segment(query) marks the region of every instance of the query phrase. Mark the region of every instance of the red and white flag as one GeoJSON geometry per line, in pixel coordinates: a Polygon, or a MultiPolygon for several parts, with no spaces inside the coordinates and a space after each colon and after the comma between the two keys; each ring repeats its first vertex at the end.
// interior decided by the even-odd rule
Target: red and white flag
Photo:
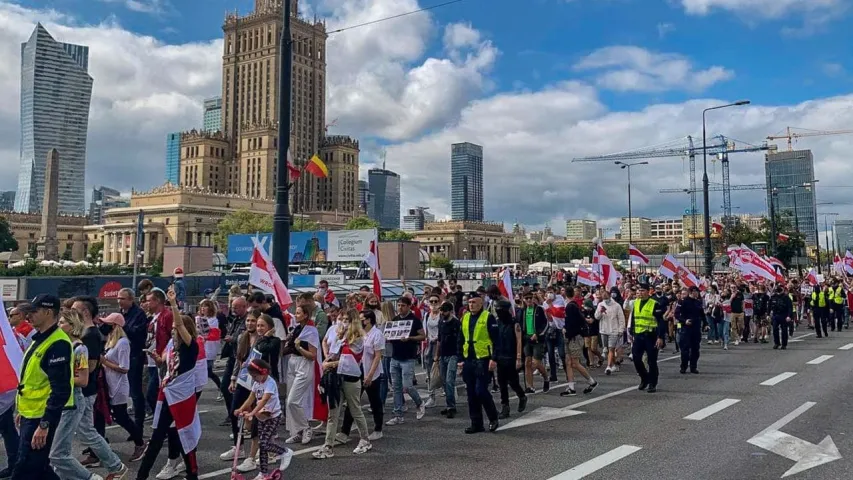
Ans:
{"type": "Polygon", "coordinates": [[[777,240],[783,243],[788,241],[790,237],[787,235],[780,233],[778,233],[777,236],[777,240]]]}
{"type": "Polygon", "coordinates": [[[376,240],[370,242],[369,250],[365,259],[365,260],[372,272],[373,293],[378,296],[381,301],[382,295],[382,286],[381,273],[376,240]]]}
{"type": "Polygon", "coordinates": [[[808,272],[806,279],[810,285],[814,286],[818,285],[818,278],[816,272],[814,268],[811,268],[808,272]]]}
{"type": "Polygon", "coordinates": [[[621,275],[615,268],[601,245],[597,245],[593,254],[593,262],[600,277],[601,284],[609,289],[616,285],[621,275]]]}
{"type": "Polygon", "coordinates": [[[767,257],[766,259],[770,265],[775,266],[773,267],[778,267],[781,269],[785,269],[785,266],[782,261],[774,257],[767,257]]]}
{"type": "Polygon", "coordinates": [[[742,266],[740,258],[740,246],[732,245],[727,248],[727,254],[729,257],[730,262],[729,263],[730,268],[734,268],[740,270],[742,266]]]}
{"type": "Polygon", "coordinates": [[[249,277],[250,284],[267,293],[273,294],[276,298],[276,300],[283,310],[289,307],[293,302],[288,290],[278,273],[272,261],[264,248],[257,239],[253,239],[254,247],[249,277]]]}
{"type": "Polygon", "coordinates": [[[713,231],[713,233],[720,234],[724,228],[724,224],[717,222],[712,222],[711,227],[713,231]]]}
{"type": "MultiPolygon", "coordinates": [[[[320,382],[322,378],[322,349],[318,330],[310,321],[303,329],[296,340],[306,342],[317,349],[317,354],[314,362],[312,386],[311,391],[305,395],[302,404],[306,417],[311,420],[327,422],[329,413],[328,405],[322,401],[320,394],[320,382]]],[[[288,430],[293,431],[297,429],[291,422],[289,415],[286,420],[288,430]]]]}
{"type": "Polygon", "coordinates": [[[669,279],[673,279],[678,273],[679,269],[681,266],[680,262],[674,257],[669,253],[663,260],[659,269],[659,273],[665,277],[669,279]]]}
{"type": "Polygon", "coordinates": [[[836,253],[833,262],[833,267],[834,269],[839,275],[844,276],[845,274],[845,265],[840,256],[836,253]]]}
{"type": "Polygon", "coordinates": [[[11,326],[7,317],[5,308],[0,300],[0,394],[18,389],[19,379],[19,372],[23,359],[23,351],[15,333],[11,326]]]}
{"type": "Polygon", "coordinates": [[[190,452],[197,447],[202,433],[201,423],[197,408],[196,386],[197,380],[195,369],[191,369],[186,372],[166,381],[165,385],[160,389],[154,415],[153,426],[157,426],[163,406],[167,403],[184,452],[190,452]]]}
{"type": "Polygon", "coordinates": [[[847,249],[845,257],[843,261],[844,262],[845,270],[848,275],[853,275],[853,254],[848,250],[847,249]]]}
{"type": "Polygon", "coordinates": [[[579,266],[576,278],[577,283],[589,286],[596,286],[601,283],[599,277],[597,273],[586,268],[582,266],[579,266]]]}
{"type": "Polygon", "coordinates": [[[762,278],[776,282],[785,281],[784,277],[780,275],[772,265],[754,251],[742,244],[740,245],[740,261],[742,265],[740,269],[743,274],[752,273],[762,278]]]}
{"type": "Polygon", "coordinates": [[[505,268],[502,272],[497,286],[500,291],[502,296],[511,301],[514,299],[510,274],[509,269],[505,268]]]}
{"type": "Polygon", "coordinates": [[[649,261],[648,257],[643,254],[639,249],[632,245],[629,245],[629,252],[630,260],[639,264],[644,265],[648,265],[649,261]]]}

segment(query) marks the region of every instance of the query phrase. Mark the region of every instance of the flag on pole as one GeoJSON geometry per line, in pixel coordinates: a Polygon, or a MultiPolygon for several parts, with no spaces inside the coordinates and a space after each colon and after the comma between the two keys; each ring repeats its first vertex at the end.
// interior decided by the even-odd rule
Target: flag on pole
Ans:
{"type": "Polygon", "coordinates": [[[836,253],[834,257],[833,263],[833,267],[836,272],[840,275],[844,276],[845,274],[845,266],[840,256],[836,253]]]}
{"type": "Polygon", "coordinates": [[[720,234],[724,228],[725,228],[723,224],[718,222],[712,222],[711,226],[714,234],[720,234]]]}
{"type": "Polygon", "coordinates": [[[586,268],[582,266],[579,266],[576,278],[577,283],[589,286],[596,286],[601,283],[599,277],[597,273],[586,268]]]}
{"type": "Polygon", "coordinates": [[[319,178],[329,178],[329,171],[327,167],[323,161],[315,153],[306,165],[304,170],[319,178]]]}
{"type": "Polygon", "coordinates": [[[816,272],[814,268],[811,268],[808,272],[806,279],[810,285],[815,286],[819,284],[816,272]]]}
{"type": "Polygon", "coordinates": [[[664,259],[661,264],[659,268],[659,273],[669,279],[673,279],[677,274],[681,263],[670,254],[668,254],[664,259]]]}
{"type": "Polygon", "coordinates": [[[287,166],[289,173],[291,181],[295,181],[300,177],[301,173],[299,168],[295,167],[293,161],[290,149],[288,149],[287,154],[287,166]]]}
{"type": "Polygon", "coordinates": [[[778,233],[777,236],[777,240],[784,243],[788,241],[790,237],[789,235],[781,234],[783,233],[778,233]]]}
{"type": "Polygon", "coordinates": [[[23,351],[15,333],[11,326],[7,317],[5,308],[0,300],[0,394],[18,389],[19,379],[19,372],[23,358],[23,351]]]}
{"type": "Polygon", "coordinates": [[[263,246],[255,239],[253,239],[254,246],[249,277],[249,283],[254,286],[263,291],[274,295],[277,302],[283,310],[290,306],[293,302],[288,290],[278,273],[274,265],[263,246]]]}
{"type": "Polygon", "coordinates": [[[638,248],[632,245],[629,245],[629,252],[630,260],[639,264],[644,265],[648,265],[649,261],[648,257],[643,254],[638,248]]]}
{"type": "Polygon", "coordinates": [[[615,269],[611,261],[605,252],[602,246],[597,245],[594,254],[594,261],[598,266],[597,271],[599,275],[602,285],[609,289],[616,285],[619,278],[621,278],[621,274],[615,269]]]}
{"type": "Polygon", "coordinates": [[[373,293],[377,295],[381,301],[382,295],[382,286],[380,266],[378,255],[376,239],[370,242],[369,249],[365,261],[372,270],[373,293]]]}
{"type": "Polygon", "coordinates": [[[778,267],[783,270],[786,269],[786,268],[782,261],[774,257],[767,257],[767,259],[766,259],[771,266],[778,267]]]}
{"type": "Polygon", "coordinates": [[[513,294],[512,285],[509,269],[505,268],[500,275],[500,279],[498,283],[498,288],[503,296],[507,299],[512,302],[514,298],[513,294]]]}
{"type": "Polygon", "coordinates": [[[846,273],[849,275],[853,275],[853,254],[848,250],[847,249],[845,256],[844,260],[843,260],[846,273]]]}

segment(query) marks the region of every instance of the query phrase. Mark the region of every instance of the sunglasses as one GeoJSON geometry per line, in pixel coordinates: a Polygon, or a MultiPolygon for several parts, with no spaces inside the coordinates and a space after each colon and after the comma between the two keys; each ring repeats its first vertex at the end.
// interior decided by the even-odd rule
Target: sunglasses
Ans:
{"type": "Polygon", "coordinates": [[[437,304],[440,302],[438,301],[434,301],[432,300],[428,302],[431,304],[437,304]]]}

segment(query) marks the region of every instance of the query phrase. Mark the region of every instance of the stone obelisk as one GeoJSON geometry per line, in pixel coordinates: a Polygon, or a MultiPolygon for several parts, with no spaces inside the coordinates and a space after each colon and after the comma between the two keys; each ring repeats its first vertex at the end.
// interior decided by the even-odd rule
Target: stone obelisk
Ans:
{"type": "Polygon", "coordinates": [[[42,206],[41,230],[39,242],[37,244],[37,258],[40,260],[50,260],[54,261],[58,260],[57,224],[58,208],[59,164],[59,153],[55,148],[48,151],[46,165],[44,185],[44,196],[42,206]]]}

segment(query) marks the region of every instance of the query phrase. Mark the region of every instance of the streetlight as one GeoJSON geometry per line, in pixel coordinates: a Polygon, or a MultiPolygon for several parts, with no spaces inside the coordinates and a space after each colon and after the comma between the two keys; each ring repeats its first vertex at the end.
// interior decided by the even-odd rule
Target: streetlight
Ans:
{"type": "Polygon", "coordinates": [[[704,109],[702,114],[703,144],[703,210],[705,265],[706,275],[710,278],[713,274],[713,255],[711,243],[710,228],[709,182],[707,171],[707,152],[706,129],[706,112],[729,107],[746,105],[750,104],[750,100],[742,100],[732,103],[708,108],[704,109]]]}
{"type": "Polygon", "coordinates": [[[553,266],[554,262],[554,245],[555,239],[553,236],[549,236],[546,240],[546,244],[547,242],[549,246],[549,254],[550,266],[551,274],[553,274],[554,270],[553,266]]]}
{"type": "Polygon", "coordinates": [[[647,165],[650,163],[646,161],[642,162],[630,163],[625,163],[620,161],[616,161],[615,164],[620,166],[620,169],[627,170],[628,176],[628,225],[629,241],[629,245],[632,244],[632,215],[631,192],[631,167],[641,165],[647,165]]]}

